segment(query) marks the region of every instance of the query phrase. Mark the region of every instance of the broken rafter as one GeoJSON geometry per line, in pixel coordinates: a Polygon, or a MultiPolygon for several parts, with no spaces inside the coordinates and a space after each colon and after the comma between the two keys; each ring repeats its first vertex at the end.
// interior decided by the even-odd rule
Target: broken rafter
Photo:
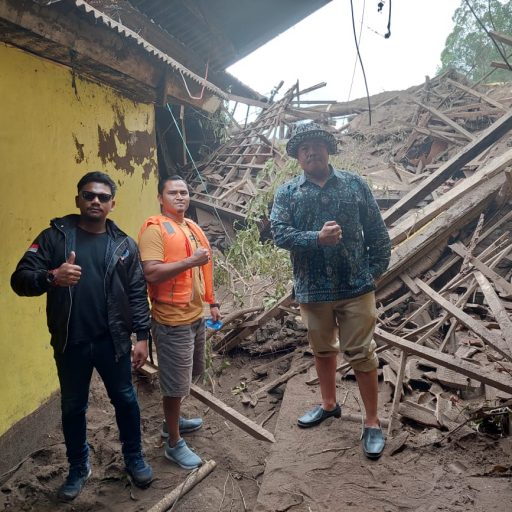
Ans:
{"type": "Polygon", "coordinates": [[[451,250],[452,250],[460,256],[468,259],[471,264],[492,281],[496,285],[498,286],[505,292],[506,296],[512,296],[512,284],[505,279],[479,260],[479,259],[471,255],[467,252],[462,244],[457,243],[449,246],[451,250]]]}
{"type": "Polygon", "coordinates": [[[503,337],[508,346],[508,350],[512,355],[512,322],[500,299],[491,285],[491,284],[483,274],[475,271],[474,276],[477,281],[494,316],[500,328],[503,337]]]}
{"type": "Polygon", "coordinates": [[[503,339],[485,327],[479,322],[444,298],[420,279],[416,279],[415,282],[417,285],[426,295],[456,318],[459,322],[479,336],[486,344],[507,359],[512,361],[512,355],[504,345],[503,339]]]}
{"type": "Polygon", "coordinates": [[[476,187],[484,180],[489,179],[504,170],[512,161],[512,148],[510,150],[489,162],[470,177],[462,180],[453,188],[425,207],[420,210],[417,214],[410,214],[400,223],[389,231],[390,239],[394,245],[404,240],[420,229],[431,220],[476,187]]]}
{"type": "Polygon", "coordinates": [[[196,384],[191,384],[190,393],[194,397],[207,405],[216,412],[224,417],[255,438],[260,440],[274,443],[275,441],[273,434],[227,405],[210,393],[200,388],[196,384]]]}
{"type": "Polygon", "coordinates": [[[391,334],[379,328],[375,328],[375,338],[380,341],[429,361],[467,376],[471,378],[505,392],[512,393],[512,379],[508,378],[466,361],[454,356],[442,353],[438,351],[417,345],[402,338],[391,334]]]}
{"type": "Polygon", "coordinates": [[[487,102],[489,104],[501,110],[506,112],[507,108],[497,101],[484,94],[480,93],[473,89],[448,78],[447,77],[447,82],[457,88],[487,102]]]}
{"type": "Polygon", "coordinates": [[[512,110],[499,119],[472,142],[465,147],[436,171],[424,180],[420,185],[409,192],[382,215],[387,225],[388,225],[396,220],[428,195],[463,166],[472,160],[500,138],[512,128],[512,110]]]}
{"type": "Polygon", "coordinates": [[[452,128],[456,132],[460,134],[470,141],[474,141],[475,136],[466,130],[447,116],[438,110],[433,107],[424,104],[412,97],[412,100],[417,104],[424,109],[428,111],[435,117],[443,122],[452,128]]]}

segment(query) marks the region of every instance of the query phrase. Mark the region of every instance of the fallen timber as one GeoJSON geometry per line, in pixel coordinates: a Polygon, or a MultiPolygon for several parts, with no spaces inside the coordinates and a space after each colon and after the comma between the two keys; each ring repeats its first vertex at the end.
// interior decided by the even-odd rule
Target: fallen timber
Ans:
{"type": "Polygon", "coordinates": [[[388,333],[380,328],[376,328],[375,333],[376,340],[397,348],[409,354],[413,354],[444,367],[450,369],[498,389],[512,394],[512,378],[506,378],[499,376],[494,373],[456,357],[451,355],[445,354],[435,350],[415,344],[395,335],[388,333]]]}
{"type": "MultiPolygon", "coordinates": [[[[190,394],[198,400],[205,404],[219,414],[256,439],[268,442],[274,443],[275,441],[273,434],[223,402],[212,394],[202,389],[198,385],[191,383],[190,394]]],[[[158,368],[157,364],[152,364],[148,362],[138,371],[152,380],[158,373],[158,368]]]]}
{"type": "MultiPolygon", "coordinates": [[[[402,401],[414,381],[434,388],[440,384],[464,392],[482,392],[470,379],[485,383],[485,392],[510,393],[510,382],[491,366],[483,368],[479,355],[507,363],[510,358],[510,337],[505,334],[510,327],[510,302],[502,301],[512,289],[509,276],[502,276],[500,270],[507,264],[506,232],[493,240],[494,231],[510,220],[512,213],[506,204],[510,196],[509,171],[512,161],[512,151],[504,138],[512,126],[512,113],[509,106],[510,98],[499,99],[456,81],[452,75],[428,80],[423,90],[415,89],[411,102],[416,109],[410,136],[393,153],[387,173],[379,167],[379,176],[391,176],[403,196],[384,213],[393,244],[390,266],[377,283],[379,330],[403,341],[403,345],[388,343],[378,348],[382,361],[387,353],[396,360],[394,378],[390,380],[390,368],[386,367],[389,385],[388,396],[394,391],[389,430],[393,430],[402,413],[414,415],[441,427],[454,426],[441,412],[444,400],[435,390],[436,410],[434,415],[402,401]],[[423,361],[430,360],[421,354],[435,355],[437,369],[426,371],[423,378],[414,366],[417,357],[423,361]],[[481,290],[489,307],[474,304],[472,298],[481,290]],[[485,316],[485,310],[491,318],[484,322],[476,318],[476,311],[485,316]],[[423,159],[415,160],[418,149],[425,152],[423,159]],[[430,138],[425,150],[420,146],[430,138]],[[475,356],[475,364],[469,362],[475,356]]],[[[211,202],[221,204],[223,208],[236,208],[245,201],[248,175],[233,170],[243,161],[251,163],[251,177],[262,171],[261,155],[269,155],[269,149],[278,147],[267,130],[267,151],[244,147],[228,149],[242,159],[232,166],[218,167],[218,178],[226,188],[211,202]],[[226,182],[226,175],[238,176],[233,183],[226,182]],[[236,206],[225,200],[236,197],[236,206]]],[[[294,301],[289,293],[274,307],[250,316],[215,342],[214,348],[222,353],[232,350],[270,320],[282,318],[294,301]]],[[[287,133],[287,126],[282,130],[281,121],[289,122],[300,106],[294,99],[288,106],[281,104],[285,116],[275,117],[280,109],[273,109],[275,133],[287,133]]],[[[350,124],[357,130],[362,115],[350,120],[349,128],[340,130],[339,138],[349,137],[350,124]]],[[[382,109],[390,108],[401,99],[396,94],[382,102],[382,109]]],[[[284,380],[276,379],[260,387],[262,394],[284,380]]],[[[287,158],[279,151],[278,160],[280,166],[287,158]]],[[[338,371],[348,370],[348,365],[341,364],[338,371]]],[[[302,110],[306,118],[311,107],[302,110]]],[[[316,384],[318,379],[310,379],[307,383],[316,384]]]]}

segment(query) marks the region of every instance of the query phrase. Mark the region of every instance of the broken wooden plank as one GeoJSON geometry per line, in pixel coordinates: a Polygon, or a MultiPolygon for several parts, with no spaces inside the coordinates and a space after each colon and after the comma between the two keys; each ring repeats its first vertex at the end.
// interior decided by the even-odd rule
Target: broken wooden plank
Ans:
{"type": "Polygon", "coordinates": [[[489,282],[481,272],[475,272],[474,276],[477,281],[494,316],[499,325],[503,337],[508,346],[510,354],[512,355],[512,321],[510,318],[501,301],[489,282]]]}
{"type": "Polygon", "coordinates": [[[435,108],[424,104],[413,98],[411,99],[416,103],[424,109],[428,111],[435,117],[442,121],[449,126],[456,132],[460,134],[466,138],[470,141],[474,141],[475,136],[462,127],[447,116],[435,108]]]}
{"type": "Polygon", "coordinates": [[[488,147],[500,138],[512,128],[512,110],[499,119],[472,142],[466,146],[419,185],[408,193],[384,213],[383,217],[387,225],[389,225],[417,204],[422,199],[423,199],[440,185],[456,171],[476,157],[488,147]]]}
{"type": "Polygon", "coordinates": [[[463,260],[460,271],[464,271],[468,267],[469,261],[469,256],[473,255],[474,250],[478,244],[480,236],[481,231],[483,226],[485,216],[482,212],[479,219],[476,227],[474,231],[467,249],[466,255],[463,260]]]}
{"type": "Polygon", "coordinates": [[[500,174],[476,187],[472,194],[467,194],[464,198],[453,205],[418,232],[397,246],[392,250],[389,268],[377,281],[378,291],[382,292],[382,287],[394,280],[417,260],[431,252],[436,248],[444,245],[449,236],[455,231],[468,224],[484,210],[504,183],[504,175],[500,174]]]}
{"type": "Polygon", "coordinates": [[[508,393],[512,393],[512,378],[500,375],[495,372],[468,362],[454,356],[450,355],[425,347],[417,345],[402,338],[384,331],[376,327],[374,335],[376,339],[389,345],[399,348],[436,364],[456,371],[462,374],[508,393]]]}
{"type": "Polygon", "coordinates": [[[263,428],[234,409],[230,407],[210,393],[202,389],[198,386],[194,384],[191,384],[190,393],[194,397],[211,408],[216,412],[230,421],[250,435],[259,440],[275,443],[275,439],[272,433],[263,428]]]}
{"type": "Polygon", "coordinates": [[[434,201],[423,208],[416,214],[407,216],[397,225],[389,230],[389,235],[394,246],[409,237],[438,215],[445,211],[450,206],[462,198],[476,187],[484,180],[489,179],[504,170],[512,161],[512,149],[510,149],[484,166],[470,177],[460,181],[457,185],[434,201]]]}
{"type": "Polygon", "coordinates": [[[450,79],[449,77],[445,80],[450,84],[457,88],[485,101],[490,104],[506,112],[507,108],[497,101],[484,94],[477,91],[460,83],[450,79]]]}
{"type": "Polygon", "coordinates": [[[480,388],[480,383],[474,379],[469,378],[466,376],[460,373],[450,369],[442,367],[440,367],[435,371],[435,376],[430,376],[444,386],[448,388],[459,390],[467,390],[469,389],[474,390],[480,388]]]}
{"type": "Polygon", "coordinates": [[[504,34],[494,31],[490,30],[492,31],[489,31],[489,35],[496,41],[512,46],[512,38],[510,35],[504,34]]]}
{"type": "Polygon", "coordinates": [[[440,425],[433,410],[408,400],[404,400],[398,407],[398,414],[403,417],[407,418],[425,426],[434,427],[438,428],[440,425]]]}
{"type": "Polygon", "coordinates": [[[477,258],[471,255],[468,255],[463,245],[459,243],[456,243],[449,246],[451,250],[458,254],[459,256],[463,257],[467,257],[471,264],[476,268],[484,275],[488,278],[497,286],[498,286],[505,292],[506,296],[512,296],[512,284],[507,281],[493,270],[483,263],[477,258]]]}
{"type": "Polygon", "coordinates": [[[483,341],[507,359],[512,360],[512,356],[508,352],[501,337],[496,335],[486,328],[479,322],[447,300],[425,283],[416,278],[415,282],[423,292],[457,319],[458,321],[478,335],[483,341]]]}
{"type": "Polygon", "coordinates": [[[392,405],[392,408],[390,414],[388,429],[387,431],[388,435],[392,435],[393,430],[398,419],[398,414],[402,393],[402,389],[408,353],[404,349],[401,354],[396,383],[392,405]]]}

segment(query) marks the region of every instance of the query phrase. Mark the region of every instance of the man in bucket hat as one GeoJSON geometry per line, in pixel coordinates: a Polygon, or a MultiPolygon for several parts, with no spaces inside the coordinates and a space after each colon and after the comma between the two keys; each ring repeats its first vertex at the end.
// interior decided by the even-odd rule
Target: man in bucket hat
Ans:
{"type": "Polygon", "coordinates": [[[308,339],[315,357],[315,363],[320,385],[322,403],[298,418],[298,425],[303,428],[314,427],[330,417],[341,418],[341,408],[336,399],[336,376],[337,354],[341,349],[344,358],[353,367],[366,413],[362,437],[363,452],[368,458],[377,459],[383,452],[385,441],[377,414],[378,387],[377,374],[378,362],[373,334],[377,316],[375,302],[375,281],[386,269],[389,263],[391,246],[389,236],[375,200],[366,182],[358,174],[333,168],[329,163],[329,155],[336,153],[336,138],[316,123],[303,123],[295,126],[293,134],[286,147],[288,155],[297,159],[304,172],[281,186],[276,193],[271,214],[271,224],[275,242],[280,247],[290,251],[293,269],[295,299],[299,302],[302,317],[308,329],[308,339]]]}

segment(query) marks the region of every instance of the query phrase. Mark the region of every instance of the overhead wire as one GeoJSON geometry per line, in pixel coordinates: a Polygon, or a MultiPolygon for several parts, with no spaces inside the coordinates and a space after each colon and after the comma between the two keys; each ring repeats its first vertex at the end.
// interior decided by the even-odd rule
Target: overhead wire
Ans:
{"type": "Polygon", "coordinates": [[[472,13],[475,18],[477,22],[485,32],[490,39],[502,58],[505,62],[509,70],[512,71],[512,67],[503,51],[491,35],[469,2],[469,0],[464,0],[464,1],[472,13]]]}
{"type": "MultiPolygon", "coordinates": [[[[216,199],[209,193],[207,183],[205,182],[198,169],[194,159],[191,153],[181,130],[168,102],[166,106],[172,118],[176,128],[188,155],[193,165],[195,171],[205,191],[205,194],[212,199],[216,199]]],[[[214,203],[212,201],[211,205],[220,224],[229,242],[233,241],[226,229],[218,211],[214,203]]]]}
{"type": "Polygon", "coordinates": [[[388,39],[391,35],[391,24],[392,4],[392,0],[389,0],[388,22],[387,27],[387,32],[384,36],[385,39],[388,39]]]}
{"type": "Polygon", "coordinates": [[[359,45],[357,40],[357,36],[354,15],[354,11],[353,0],[350,0],[352,25],[353,30],[354,40],[357,52],[358,57],[362,71],[363,75],[367,98],[369,119],[369,125],[371,125],[371,104],[366,75],[363,63],[360,52],[359,45]]]}
{"type": "MultiPolygon", "coordinates": [[[[358,43],[360,45],[361,40],[363,23],[365,14],[365,10],[366,0],[363,0],[363,4],[361,17],[361,21],[359,30],[358,43]]],[[[347,102],[350,101],[352,88],[353,86],[358,59],[357,60],[357,56],[354,62],[352,77],[351,82],[347,99],[347,102]]]]}

